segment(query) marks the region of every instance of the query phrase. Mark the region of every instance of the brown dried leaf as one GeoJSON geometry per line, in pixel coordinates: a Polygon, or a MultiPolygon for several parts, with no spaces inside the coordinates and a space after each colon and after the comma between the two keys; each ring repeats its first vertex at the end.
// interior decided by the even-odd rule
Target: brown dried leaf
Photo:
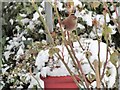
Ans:
{"type": "Polygon", "coordinates": [[[98,1],[96,2],[91,2],[90,4],[92,8],[96,9],[100,4],[100,2],[98,1]]]}

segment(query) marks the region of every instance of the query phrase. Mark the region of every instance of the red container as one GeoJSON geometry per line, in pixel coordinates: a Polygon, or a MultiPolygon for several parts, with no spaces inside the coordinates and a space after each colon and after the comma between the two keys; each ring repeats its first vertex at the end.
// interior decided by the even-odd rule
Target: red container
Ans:
{"type": "MultiPolygon", "coordinates": [[[[61,77],[57,76],[47,76],[46,78],[40,77],[44,82],[44,86],[45,84],[44,88],[45,86],[44,90],[79,90],[79,89],[76,84],[73,80],[71,76],[59,76],[61,77]]],[[[75,79],[80,80],[78,78],[75,79]]]]}

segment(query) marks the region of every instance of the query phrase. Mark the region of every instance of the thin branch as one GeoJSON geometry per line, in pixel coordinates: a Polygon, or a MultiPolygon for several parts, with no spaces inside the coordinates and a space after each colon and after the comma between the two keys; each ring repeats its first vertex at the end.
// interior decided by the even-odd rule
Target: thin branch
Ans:
{"type": "Polygon", "coordinates": [[[61,57],[59,53],[56,54],[58,55],[60,59],[63,63],[71,76],[76,84],[77,84],[77,85],[80,89],[80,86],[74,75],[68,66],[65,62],[63,58],[61,57]]]}
{"type": "Polygon", "coordinates": [[[47,25],[44,19],[38,9],[38,7],[35,3],[34,0],[32,0],[31,4],[32,2],[32,5],[39,15],[39,18],[42,23],[43,23],[45,30],[49,37],[50,37],[51,41],[50,43],[54,45],[54,41],[51,35],[47,25]]]}
{"type": "Polygon", "coordinates": [[[84,73],[82,69],[82,67],[77,57],[76,56],[71,43],[70,37],[68,37],[69,43],[70,41],[69,45],[71,49],[75,59],[77,63],[79,69],[80,69],[82,76],[85,81],[87,88],[89,88],[89,84],[84,73]]]}
{"type": "MultiPolygon", "coordinates": [[[[99,65],[98,63],[99,71],[99,75],[100,73],[100,65],[101,61],[100,60],[100,38],[97,31],[97,24],[98,26],[97,22],[97,20],[95,26],[94,24],[95,28],[95,32],[97,37],[98,45],[98,57],[99,65]]],[[[96,20],[96,19],[95,18],[95,20],[96,20]]],[[[89,60],[88,59],[88,61],[89,61],[89,60]]]]}
{"type": "Polygon", "coordinates": [[[78,37],[78,33],[76,29],[76,37],[79,44],[83,51],[85,50],[82,45],[78,37]]]}
{"type": "MultiPolygon", "coordinates": [[[[104,77],[105,70],[108,62],[108,52],[109,52],[108,40],[106,40],[107,46],[106,47],[107,50],[106,50],[106,60],[104,64],[104,67],[103,67],[103,72],[102,71],[101,82],[103,77],[104,77]]],[[[105,25],[106,25],[106,14],[104,16],[105,25]]],[[[105,1],[104,4],[107,7],[105,1]]],[[[110,11],[108,10],[108,11],[110,11]]],[[[108,8],[107,9],[108,9],[108,8]]],[[[107,11],[107,10],[106,10],[107,11]]]]}
{"type": "Polygon", "coordinates": [[[41,90],[42,89],[43,90],[38,80],[32,73],[31,66],[29,69],[30,74],[37,82],[41,90]]]}
{"type": "Polygon", "coordinates": [[[87,59],[89,64],[93,71],[95,72],[95,70],[92,65],[88,57],[87,59]]]}
{"type": "Polygon", "coordinates": [[[104,76],[105,71],[108,61],[108,44],[107,46],[106,49],[107,47],[106,54],[106,61],[105,61],[102,74],[101,79],[101,81],[104,76]]]}
{"type": "MultiPolygon", "coordinates": [[[[76,62],[75,62],[73,57],[67,45],[64,33],[62,27],[60,17],[57,9],[56,4],[55,4],[54,8],[56,12],[56,14],[58,18],[58,23],[59,23],[62,34],[63,40],[66,47],[73,61],[75,65],[76,68],[77,66],[76,62]]],[[[87,82],[85,76],[85,74],[83,78],[85,79],[85,82],[87,82]]],[[[82,68],[81,66],[80,69],[81,71],[82,69],[82,68]]],[[[84,74],[82,70],[82,74],[83,75],[84,74]]],[[[88,87],[88,83],[86,86],[88,87]]],[[[79,66],[79,65],[78,64],[78,66],[79,66]]]]}
{"type": "Polygon", "coordinates": [[[100,76],[99,72],[98,63],[99,62],[95,61],[94,64],[96,77],[97,87],[99,89],[101,84],[100,81],[100,76]]]}
{"type": "Polygon", "coordinates": [[[99,66],[101,66],[100,55],[100,40],[98,40],[98,61],[99,65],[98,63],[99,71],[99,76],[100,74],[101,70],[100,72],[101,67],[99,66]]]}
{"type": "Polygon", "coordinates": [[[110,12],[106,3],[105,1],[103,4],[105,7],[106,5],[106,9],[111,18],[114,23],[115,25],[116,23],[116,26],[119,26],[117,27],[119,32],[120,34],[120,30],[119,27],[120,29],[120,24],[118,20],[118,22],[113,18],[111,13],[110,12]]]}

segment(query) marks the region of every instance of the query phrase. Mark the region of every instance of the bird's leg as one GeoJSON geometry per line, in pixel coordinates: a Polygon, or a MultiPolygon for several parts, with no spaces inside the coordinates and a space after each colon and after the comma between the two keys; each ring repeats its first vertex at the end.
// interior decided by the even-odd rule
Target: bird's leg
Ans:
{"type": "Polygon", "coordinates": [[[64,31],[64,34],[66,38],[66,31],[64,31]]]}
{"type": "Polygon", "coordinates": [[[74,47],[73,44],[73,43],[70,38],[70,32],[68,31],[67,30],[68,42],[72,47],[74,47]]]}
{"type": "Polygon", "coordinates": [[[62,56],[64,59],[64,46],[62,44],[62,56]]]}

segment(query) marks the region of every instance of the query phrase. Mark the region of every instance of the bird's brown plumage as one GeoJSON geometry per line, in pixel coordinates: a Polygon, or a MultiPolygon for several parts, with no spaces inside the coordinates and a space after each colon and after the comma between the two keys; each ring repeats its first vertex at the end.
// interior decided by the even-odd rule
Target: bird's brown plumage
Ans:
{"type": "Polygon", "coordinates": [[[74,30],[76,28],[77,24],[77,20],[76,16],[72,15],[70,15],[62,21],[62,26],[66,29],[64,30],[70,31],[74,30]]]}

